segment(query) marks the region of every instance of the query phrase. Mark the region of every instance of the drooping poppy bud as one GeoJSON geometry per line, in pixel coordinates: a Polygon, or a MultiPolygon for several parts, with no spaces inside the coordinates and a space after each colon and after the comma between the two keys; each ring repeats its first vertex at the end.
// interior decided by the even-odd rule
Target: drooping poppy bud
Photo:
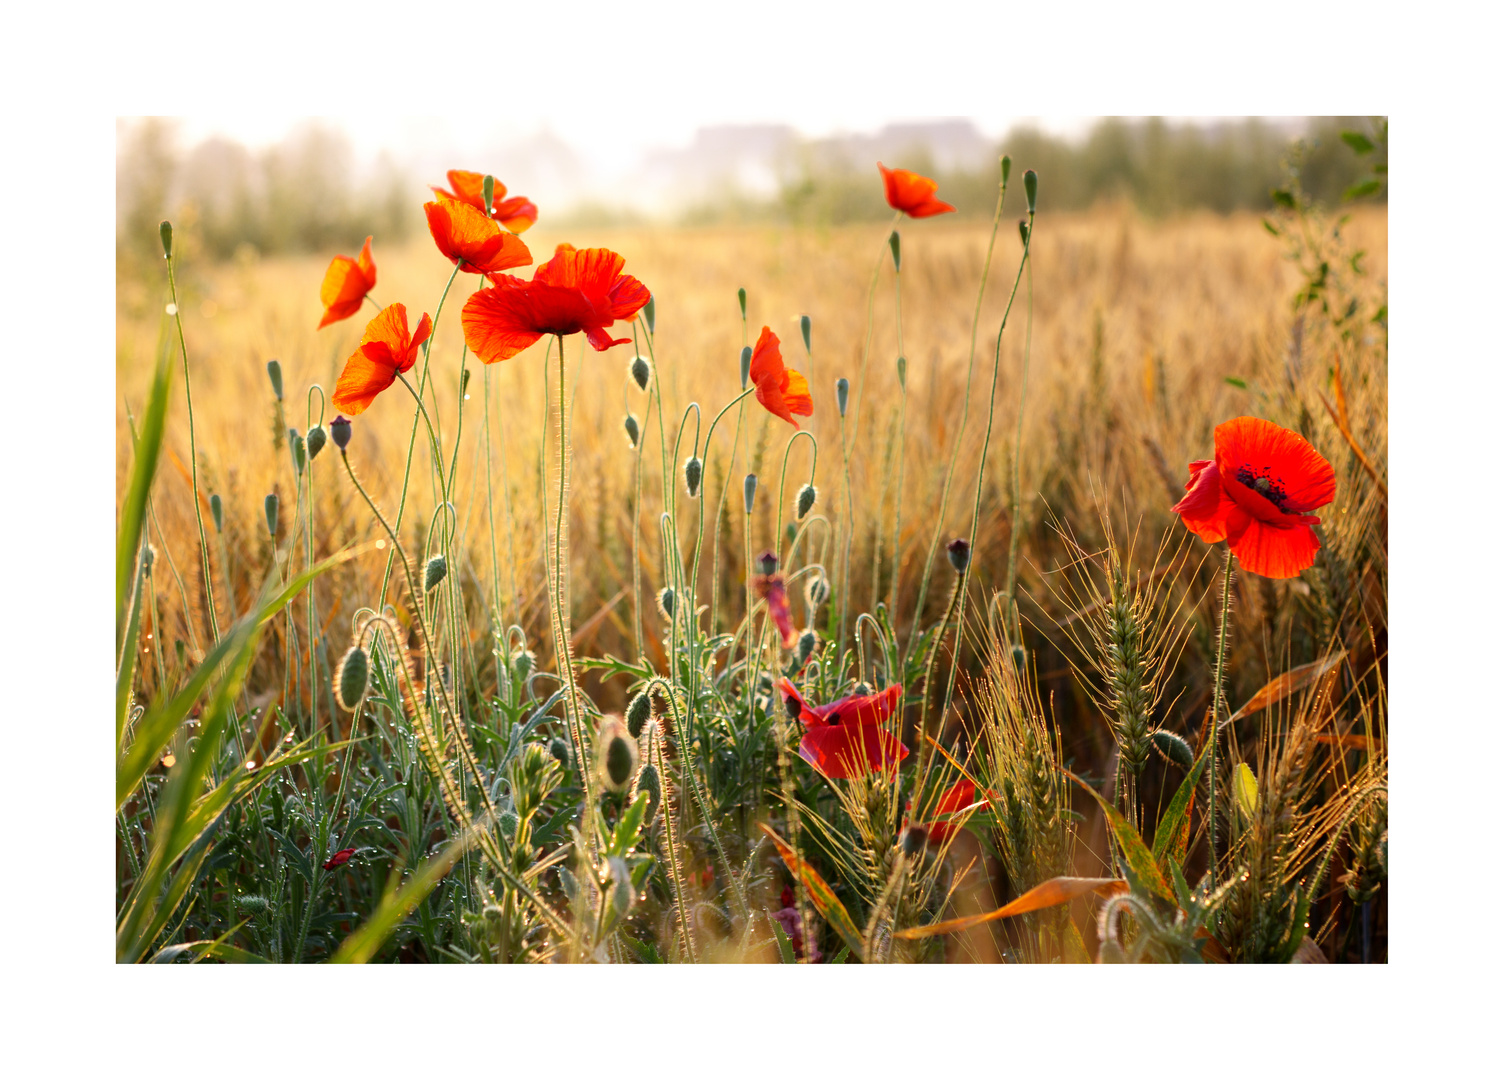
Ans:
{"type": "Polygon", "coordinates": [[[210,503],[211,515],[213,519],[217,533],[222,533],[223,524],[222,513],[222,501],[220,495],[216,493],[210,496],[210,503]]]}
{"type": "Polygon", "coordinates": [[[1001,181],[1005,187],[1008,182],[1011,170],[1012,161],[1009,155],[1004,154],[1000,159],[1001,181]]]}
{"type": "Polygon", "coordinates": [[[519,682],[526,682],[533,672],[536,664],[536,658],[531,650],[523,649],[512,656],[511,661],[514,678],[519,682]]]}
{"type": "Polygon", "coordinates": [[[1037,173],[1031,169],[1026,171],[1023,178],[1029,215],[1035,214],[1038,180],[1037,173]]]}
{"type": "Polygon", "coordinates": [[[657,600],[660,611],[670,620],[674,618],[675,596],[674,590],[670,587],[665,586],[658,594],[657,600]]]}
{"type": "Polygon", "coordinates": [[[849,395],[849,381],[844,377],[837,380],[835,385],[839,415],[844,419],[846,415],[849,395]]]}
{"type": "Polygon", "coordinates": [[[366,691],[369,675],[369,658],[364,649],[357,645],[351,647],[340,661],[335,679],[338,702],[347,711],[354,712],[358,706],[366,691]]]}
{"type": "Polygon", "coordinates": [[[745,287],[738,288],[738,300],[741,316],[745,321],[746,315],[746,305],[747,295],[745,287]]]}
{"type": "Polygon", "coordinates": [[[901,389],[906,387],[906,376],[907,364],[906,357],[900,355],[896,361],[896,369],[899,382],[901,389]]]}
{"type": "Polygon", "coordinates": [[[494,176],[488,174],[484,176],[482,183],[482,207],[489,216],[492,212],[495,184],[496,182],[494,176]]]}
{"type": "Polygon", "coordinates": [[[562,737],[555,737],[550,744],[550,752],[553,757],[566,767],[570,766],[570,753],[568,745],[562,737]]]}
{"type": "Polygon", "coordinates": [[[329,859],[321,865],[324,870],[333,870],[345,864],[355,852],[357,848],[352,847],[338,850],[329,859]]]}
{"type": "Polygon", "coordinates": [[[947,556],[953,568],[958,574],[966,571],[970,557],[970,542],[964,538],[956,538],[947,545],[947,556]]]}
{"type": "Polygon", "coordinates": [[[623,426],[630,445],[634,449],[637,447],[640,434],[640,427],[635,415],[628,413],[624,419],[623,426]]]}
{"type": "Polygon", "coordinates": [[[633,738],[639,738],[652,713],[652,705],[650,696],[647,691],[642,691],[633,698],[629,704],[627,711],[627,728],[633,738]]]}
{"type": "Polygon", "coordinates": [[[692,456],[686,460],[684,467],[684,474],[687,491],[691,499],[698,496],[701,481],[703,466],[701,459],[696,456],[692,456]]]}
{"type": "Polygon", "coordinates": [[[1018,222],[1018,230],[1021,242],[1027,249],[1029,240],[1029,229],[1027,221],[1021,218],[1018,222]]]}
{"type": "Polygon", "coordinates": [[[810,608],[817,608],[828,599],[830,591],[829,582],[822,573],[812,577],[806,587],[806,598],[810,608]]]}
{"type": "Polygon", "coordinates": [[[1151,740],[1155,747],[1169,760],[1186,769],[1190,769],[1194,763],[1194,757],[1190,747],[1179,735],[1164,729],[1160,729],[1151,733],[1151,740]]]}
{"type": "Polygon", "coordinates": [[[757,573],[764,575],[770,575],[776,573],[778,566],[778,556],[771,550],[765,550],[757,556],[755,563],[757,573]]]}
{"type": "Polygon", "coordinates": [[[802,668],[808,661],[813,654],[817,641],[817,636],[813,630],[806,629],[799,635],[796,652],[797,666],[802,668]]]}
{"type": "Polygon", "coordinates": [[[652,368],[647,358],[637,354],[632,360],[629,369],[632,378],[641,390],[647,390],[652,368]]]}
{"type": "Polygon", "coordinates": [[[300,476],[304,470],[307,460],[305,443],[304,439],[295,428],[289,428],[289,446],[296,472],[300,476]]]}
{"type": "Polygon", "coordinates": [[[796,510],[797,519],[802,521],[815,504],[817,497],[817,488],[812,484],[806,484],[800,490],[797,497],[796,510]]]}
{"type": "Polygon", "coordinates": [[[327,431],[320,425],[316,425],[308,431],[306,438],[307,455],[310,461],[316,458],[327,442],[327,431]]]}
{"type": "Polygon", "coordinates": [[[642,310],[649,334],[655,334],[656,316],[656,305],[655,298],[650,296],[642,310]]]}
{"type": "Polygon", "coordinates": [[[746,513],[752,513],[758,481],[756,474],[748,473],[744,480],[744,505],[746,513]]]}
{"type": "Polygon", "coordinates": [[[800,331],[807,354],[811,352],[811,320],[809,315],[801,315],[800,322],[800,331]]]}
{"type": "Polygon", "coordinates": [[[644,827],[651,825],[662,800],[661,780],[656,766],[649,761],[640,771],[634,785],[633,798],[640,792],[647,792],[648,802],[644,819],[644,827]]]}
{"type": "Polygon", "coordinates": [[[750,369],[753,352],[751,346],[744,346],[740,355],[740,376],[742,390],[746,389],[750,373],[750,369]]]}
{"type": "Polygon", "coordinates": [[[599,732],[599,744],[603,747],[600,767],[601,777],[609,790],[620,791],[627,786],[635,772],[638,762],[638,748],[635,740],[630,738],[626,729],[618,719],[609,716],[601,725],[599,732]]]}
{"type": "Polygon", "coordinates": [[[893,262],[895,268],[895,272],[901,272],[901,246],[900,235],[897,230],[893,230],[890,234],[888,242],[893,262]]]}
{"type": "Polygon", "coordinates": [[[276,397],[279,402],[283,400],[283,383],[280,362],[276,359],[267,360],[266,367],[270,381],[276,397]]]}
{"type": "Polygon", "coordinates": [[[170,259],[172,254],[173,230],[170,221],[164,220],[159,224],[159,234],[164,252],[164,257],[170,259]]]}
{"type": "Polygon", "coordinates": [[[498,814],[497,823],[504,837],[509,841],[515,838],[519,822],[519,818],[515,810],[507,809],[498,814]]]}
{"type": "Polygon", "coordinates": [[[440,553],[435,555],[428,560],[425,566],[423,587],[426,594],[443,581],[447,574],[447,561],[444,555],[440,553]]]}
{"type": "Polygon", "coordinates": [[[342,415],[338,415],[329,425],[329,432],[337,448],[344,452],[349,444],[352,434],[352,428],[351,421],[342,415]]]}
{"type": "Polygon", "coordinates": [[[265,518],[269,533],[275,540],[277,530],[279,507],[279,500],[276,493],[270,493],[265,497],[264,504],[265,518]]]}

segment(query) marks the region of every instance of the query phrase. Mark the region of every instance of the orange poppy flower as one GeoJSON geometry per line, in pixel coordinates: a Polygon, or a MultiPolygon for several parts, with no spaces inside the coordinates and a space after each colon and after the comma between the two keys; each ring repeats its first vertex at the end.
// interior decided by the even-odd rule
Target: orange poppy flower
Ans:
{"type": "Polygon", "coordinates": [[[343,255],[335,256],[325,274],[320,291],[320,300],[326,310],[317,328],[321,329],[325,326],[352,316],[360,309],[367,295],[376,284],[377,272],[371,254],[372,237],[368,236],[358,257],[354,259],[343,255]]]}
{"type": "Polygon", "coordinates": [[[1245,570],[1271,578],[1292,578],[1313,565],[1320,543],[1311,526],[1321,521],[1310,513],[1334,500],[1335,469],[1302,436],[1263,419],[1243,416],[1218,425],[1215,431],[1215,460],[1191,461],[1187,495],[1172,508],[1195,535],[1212,544],[1226,539],[1245,570]]]}
{"type": "Polygon", "coordinates": [[[768,411],[799,428],[794,414],[808,416],[813,414],[813,402],[807,380],[800,372],[785,368],[781,355],[779,338],[765,325],[754,349],[749,371],[749,376],[756,386],[756,397],[768,411]]]}
{"type": "Polygon", "coordinates": [[[796,707],[806,731],[799,745],[798,754],[824,776],[834,779],[852,779],[873,771],[895,772],[899,764],[908,754],[907,748],[883,727],[901,702],[903,689],[896,684],[879,693],[846,697],[822,706],[810,706],[787,677],[779,679],[778,688],[786,704],[796,707]]]}
{"type": "MultiPolygon", "coordinates": [[[[499,180],[494,182],[491,212],[489,216],[499,221],[513,233],[521,233],[537,222],[538,207],[525,197],[506,198],[506,187],[499,180]]],[[[447,176],[453,191],[431,186],[432,191],[442,199],[449,199],[466,203],[485,213],[483,189],[484,175],[463,170],[448,170],[447,176]]]]}
{"type": "Polygon", "coordinates": [[[356,416],[368,408],[377,395],[395,382],[398,374],[408,371],[415,364],[419,348],[431,335],[432,323],[427,313],[423,314],[414,334],[409,335],[405,305],[395,302],[383,310],[368,323],[360,345],[348,359],[330,399],[341,412],[356,416]]]}
{"type": "Polygon", "coordinates": [[[486,364],[511,358],[544,336],[582,333],[597,352],[629,342],[630,338],[613,339],[607,331],[614,322],[631,320],[652,296],[638,279],[620,273],[625,258],[605,248],[575,249],[572,245],[560,243],[553,258],[538,267],[531,282],[506,274],[487,275],[495,288],[484,288],[472,295],[463,308],[461,319],[467,346],[486,364]]]}
{"type": "Polygon", "coordinates": [[[523,241],[468,203],[445,197],[423,205],[432,237],[440,251],[463,270],[472,273],[487,273],[532,264],[532,254],[523,241]]]}
{"type": "Polygon", "coordinates": [[[887,201],[891,207],[915,218],[922,218],[955,211],[955,207],[934,197],[938,185],[936,181],[905,169],[888,169],[879,162],[878,167],[882,173],[887,201]]]}

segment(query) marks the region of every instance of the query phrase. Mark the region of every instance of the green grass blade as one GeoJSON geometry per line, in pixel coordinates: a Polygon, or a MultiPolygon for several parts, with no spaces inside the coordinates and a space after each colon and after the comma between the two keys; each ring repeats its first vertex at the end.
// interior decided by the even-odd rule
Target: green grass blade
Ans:
{"type": "Polygon", "coordinates": [[[117,540],[117,650],[121,643],[126,600],[144,528],[147,498],[159,463],[164,436],[171,381],[168,340],[164,334],[159,344],[157,361],[136,447],[135,459],[121,512],[117,540]]]}

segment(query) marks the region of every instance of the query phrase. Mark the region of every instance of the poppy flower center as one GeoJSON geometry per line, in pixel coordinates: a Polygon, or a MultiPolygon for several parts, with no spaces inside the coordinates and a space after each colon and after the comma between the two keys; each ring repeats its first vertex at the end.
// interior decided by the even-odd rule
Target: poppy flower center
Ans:
{"type": "Polygon", "coordinates": [[[1252,465],[1245,464],[1239,467],[1235,478],[1241,483],[1257,492],[1267,499],[1283,512],[1290,513],[1284,506],[1289,497],[1282,480],[1270,477],[1270,468],[1266,466],[1257,472],[1252,465]]]}

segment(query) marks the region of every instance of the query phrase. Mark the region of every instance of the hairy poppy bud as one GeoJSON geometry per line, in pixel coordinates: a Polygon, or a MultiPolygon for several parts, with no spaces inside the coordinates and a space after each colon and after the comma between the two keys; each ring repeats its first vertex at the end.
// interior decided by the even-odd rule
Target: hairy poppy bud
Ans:
{"type": "Polygon", "coordinates": [[[748,473],[744,480],[744,505],[746,513],[750,514],[752,511],[758,482],[756,474],[748,473]]]}
{"type": "Polygon", "coordinates": [[[550,752],[552,756],[562,764],[568,767],[570,763],[570,754],[568,745],[562,737],[555,737],[550,744],[550,752]]]}
{"type": "Polygon", "coordinates": [[[352,433],[351,421],[341,414],[336,417],[329,425],[329,432],[337,448],[344,452],[350,441],[352,433]]]}
{"type": "Polygon", "coordinates": [[[352,647],[340,661],[335,679],[339,704],[348,711],[355,711],[366,691],[369,675],[369,661],[366,651],[357,645],[352,647]]]}
{"type": "Polygon", "coordinates": [[[817,488],[812,484],[806,484],[800,490],[797,497],[796,510],[797,519],[802,520],[808,514],[815,504],[817,497],[817,488]]]}
{"type": "Polygon", "coordinates": [[[639,738],[652,712],[652,705],[650,695],[646,690],[636,695],[628,705],[627,714],[627,728],[633,738],[639,738]]]}
{"type": "Polygon", "coordinates": [[[778,566],[778,556],[771,550],[765,550],[754,560],[757,573],[764,575],[770,575],[776,573],[778,566]]]}
{"type": "Polygon", "coordinates": [[[223,524],[222,513],[222,501],[220,495],[216,493],[210,496],[210,503],[211,515],[213,519],[217,533],[222,533],[223,524]]]}
{"type": "Polygon", "coordinates": [[[640,427],[635,415],[628,413],[624,419],[623,426],[631,447],[636,449],[640,433],[640,427]]]}
{"type": "Polygon", "coordinates": [[[667,619],[672,620],[674,616],[675,594],[673,588],[665,586],[659,593],[657,598],[658,606],[667,619]]]}
{"type": "Polygon", "coordinates": [[[901,248],[900,235],[897,230],[893,230],[890,234],[888,242],[896,273],[901,270],[901,248]]]}
{"type": "Polygon", "coordinates": [[[599,742],[603,749],[601,760],[601,775],[609,790],[620,791],[626,787],[636,770],[638,762],[638,748],[635,740],[628,737],[628,732],[617,718],[611,716],[602,723],[599,733],[599,742]]]}
{"type": "Polygon", "coordinates": [[[274,539],[277,532],[279,501],[276,493],[270,493],[265,497],[264,506],[265,517],[269,533],[274,539]]]}
{"type": "Polygon", "coordinates": [[[873,688],[868,684],[864,682],[858,682],[852,687],[851,696],[858,697],[863,697],[870,696],[873,692],[873,688]]]}
{"type": "Polygon", "coordinates": [[[306,440],[307,457],[310,461],[317,457],[327,441],[327,432],[322,426],[316,425],[307,433],[306,440]]]}
{"type": "Polygon", "coordinates": [[[970,552],[970,544],[965,538],[956,538],[947,545],[947,556],[956,573],[964,573],[969,564],[970,552]]]}
{"type": "Polygon", "coordinates": [[[1023,177],[1029,215],[1035,214],[1036,205],[1038,180],[1036,172],[1031,169],[1026,171],[1023,177]]]}
{"type": "Polygon", "coordinates": [[[266,367],[270,381],[276,397],[279,402],[283,400],[283,383],[280,362],[274,359],[267,361],[266,367]]]}
{"type": "Polygon", "coordinates": [[[436,554],[427,561],[424,571],[424,582],[423,587],[425,593],[430,591],[443,581],[447,574],[447,560],[443,554],[436,554]]]}
{"type": "Polygon", "coordinates": [[[307,460],[305,440],[295,429],[289,428],[289,446],[296,472],[300,475],[304,470],[307,460]]]}
{"type": "Polygon", "coordinates": [[[1020,219],[1018,222],[1018,228],[1021,242],[1027,249],[1029,238],[1029,228],[1026,220],[1020,219]]]}
{"type": "Polygon", "coordinates": [[[703,462],[696,456],[692,456],[684,463],[684,474],[687,491],[691,499],[698,496],[702,476],[703,462]]]}
{"type": "Polygon", "coordinates": [[[738,289],[738,301],[742,319],[745,320],[746,316],[746,302],[747,296],[746,289],[743,287],[738,289]]]}
{"type": "Polygon", "coordinates": [[[629,369],[632,378],[642,391],[647,390],[652,368],[647,358],[637,354],[632,360],[629,369]]]}
{"type": "Polygon", "coordinates": [[[901,388],[906,388],[906,378],[907,362],[904,356],[900,355],[897,359],[896,364],[896,368],[899,382],[901,388]]]}
{"type": "Polygon", "coordinates": [[[172,252],[173,231],[171,223],[164,219],[159,226],[159,234],[163,249],[165,258],[171,258],[172,252]]]}
{"type": "Polygon", "coordinates": [[[1010,156],[1005,154],[1000,159],[1001,181],[1005,187],[1008,182],[1011,170],[1012,161],[1010,156]]]}
{"type": "Polygon", "coordinates": [[[817,641],[817,636],[814,631],[807,629],[800,634],[797,644],[797,666],[802,667],[807,663],[814,651],[817,641]]]}
{"type": "Polygon", "coordinates": [[[644,819],[644,827],[651,824],[661,803],[662,795],[661,780],[655,765],[650,762],[640,770],[634,786],[633,797],[642,792],[648,793],[648,802],[644,819]]]}
{"type": "Polygon", "coordinates": [[[800,320],[800,329],[802,338],[807,353],[811,352],[811,318],[807,315],[801,315],[800,320]]]}
{"type": "Polygon", "coordinates": [[[482,199],[484,211],[488,217],[492,215],[492,208],[495,184],[495,179],[493,175],[489,174],[484,176],[482,183],[482,199]]]}
{"type": "Polygon", "coordinates": [[[741,351],[740,356],[740,376],[742,389],[745,390],[748,384],[752,354],[752,350],[750,346],[744,346],[741,351]]]}
{"type": "Polygon", "coordinates": [[[923,825],[913,824],[904,830],[902,838],[902,849],[905,855],[910,858],[916,858],[922,853],[926,845],[928,837],[927,829],[923,825]]]}
{"type": "Polygon", "coordinates": [[[849,381],[844,377],[837,380],[835,385],[839,416],[844,419],[846,415],[849,395],[849,381]]]}
{"type": "Polygon", "coordinates": [[[525,682],[531,675],[535,667],[536,659],[531,650],[525,649],[512,656],[511,661],[514,678],[520,682],[525,682]]]}
{"type": "Polygon", "coordinates": [[[807,601],[812,608],[820,606],[828,598],[830,590],[828,580],[821,574],[811,578],[806,588],[806,595],[807,601]]]}
{"type": "Polygon", "coordinates": [[[509,809],[501,811],[497,820],[498,825],[504,837],[509,841],[515,838],[519,821],[518,814],[513,810],[509,809]]]}
{"type": "Polygon", "coordinates": [[[1151,733],[1150,739],[1156,748],[1164,757],[1185,769],[1190,769],[1195,762],[1190,746],[1178,735],[1162,728],[1151,733]]]}

